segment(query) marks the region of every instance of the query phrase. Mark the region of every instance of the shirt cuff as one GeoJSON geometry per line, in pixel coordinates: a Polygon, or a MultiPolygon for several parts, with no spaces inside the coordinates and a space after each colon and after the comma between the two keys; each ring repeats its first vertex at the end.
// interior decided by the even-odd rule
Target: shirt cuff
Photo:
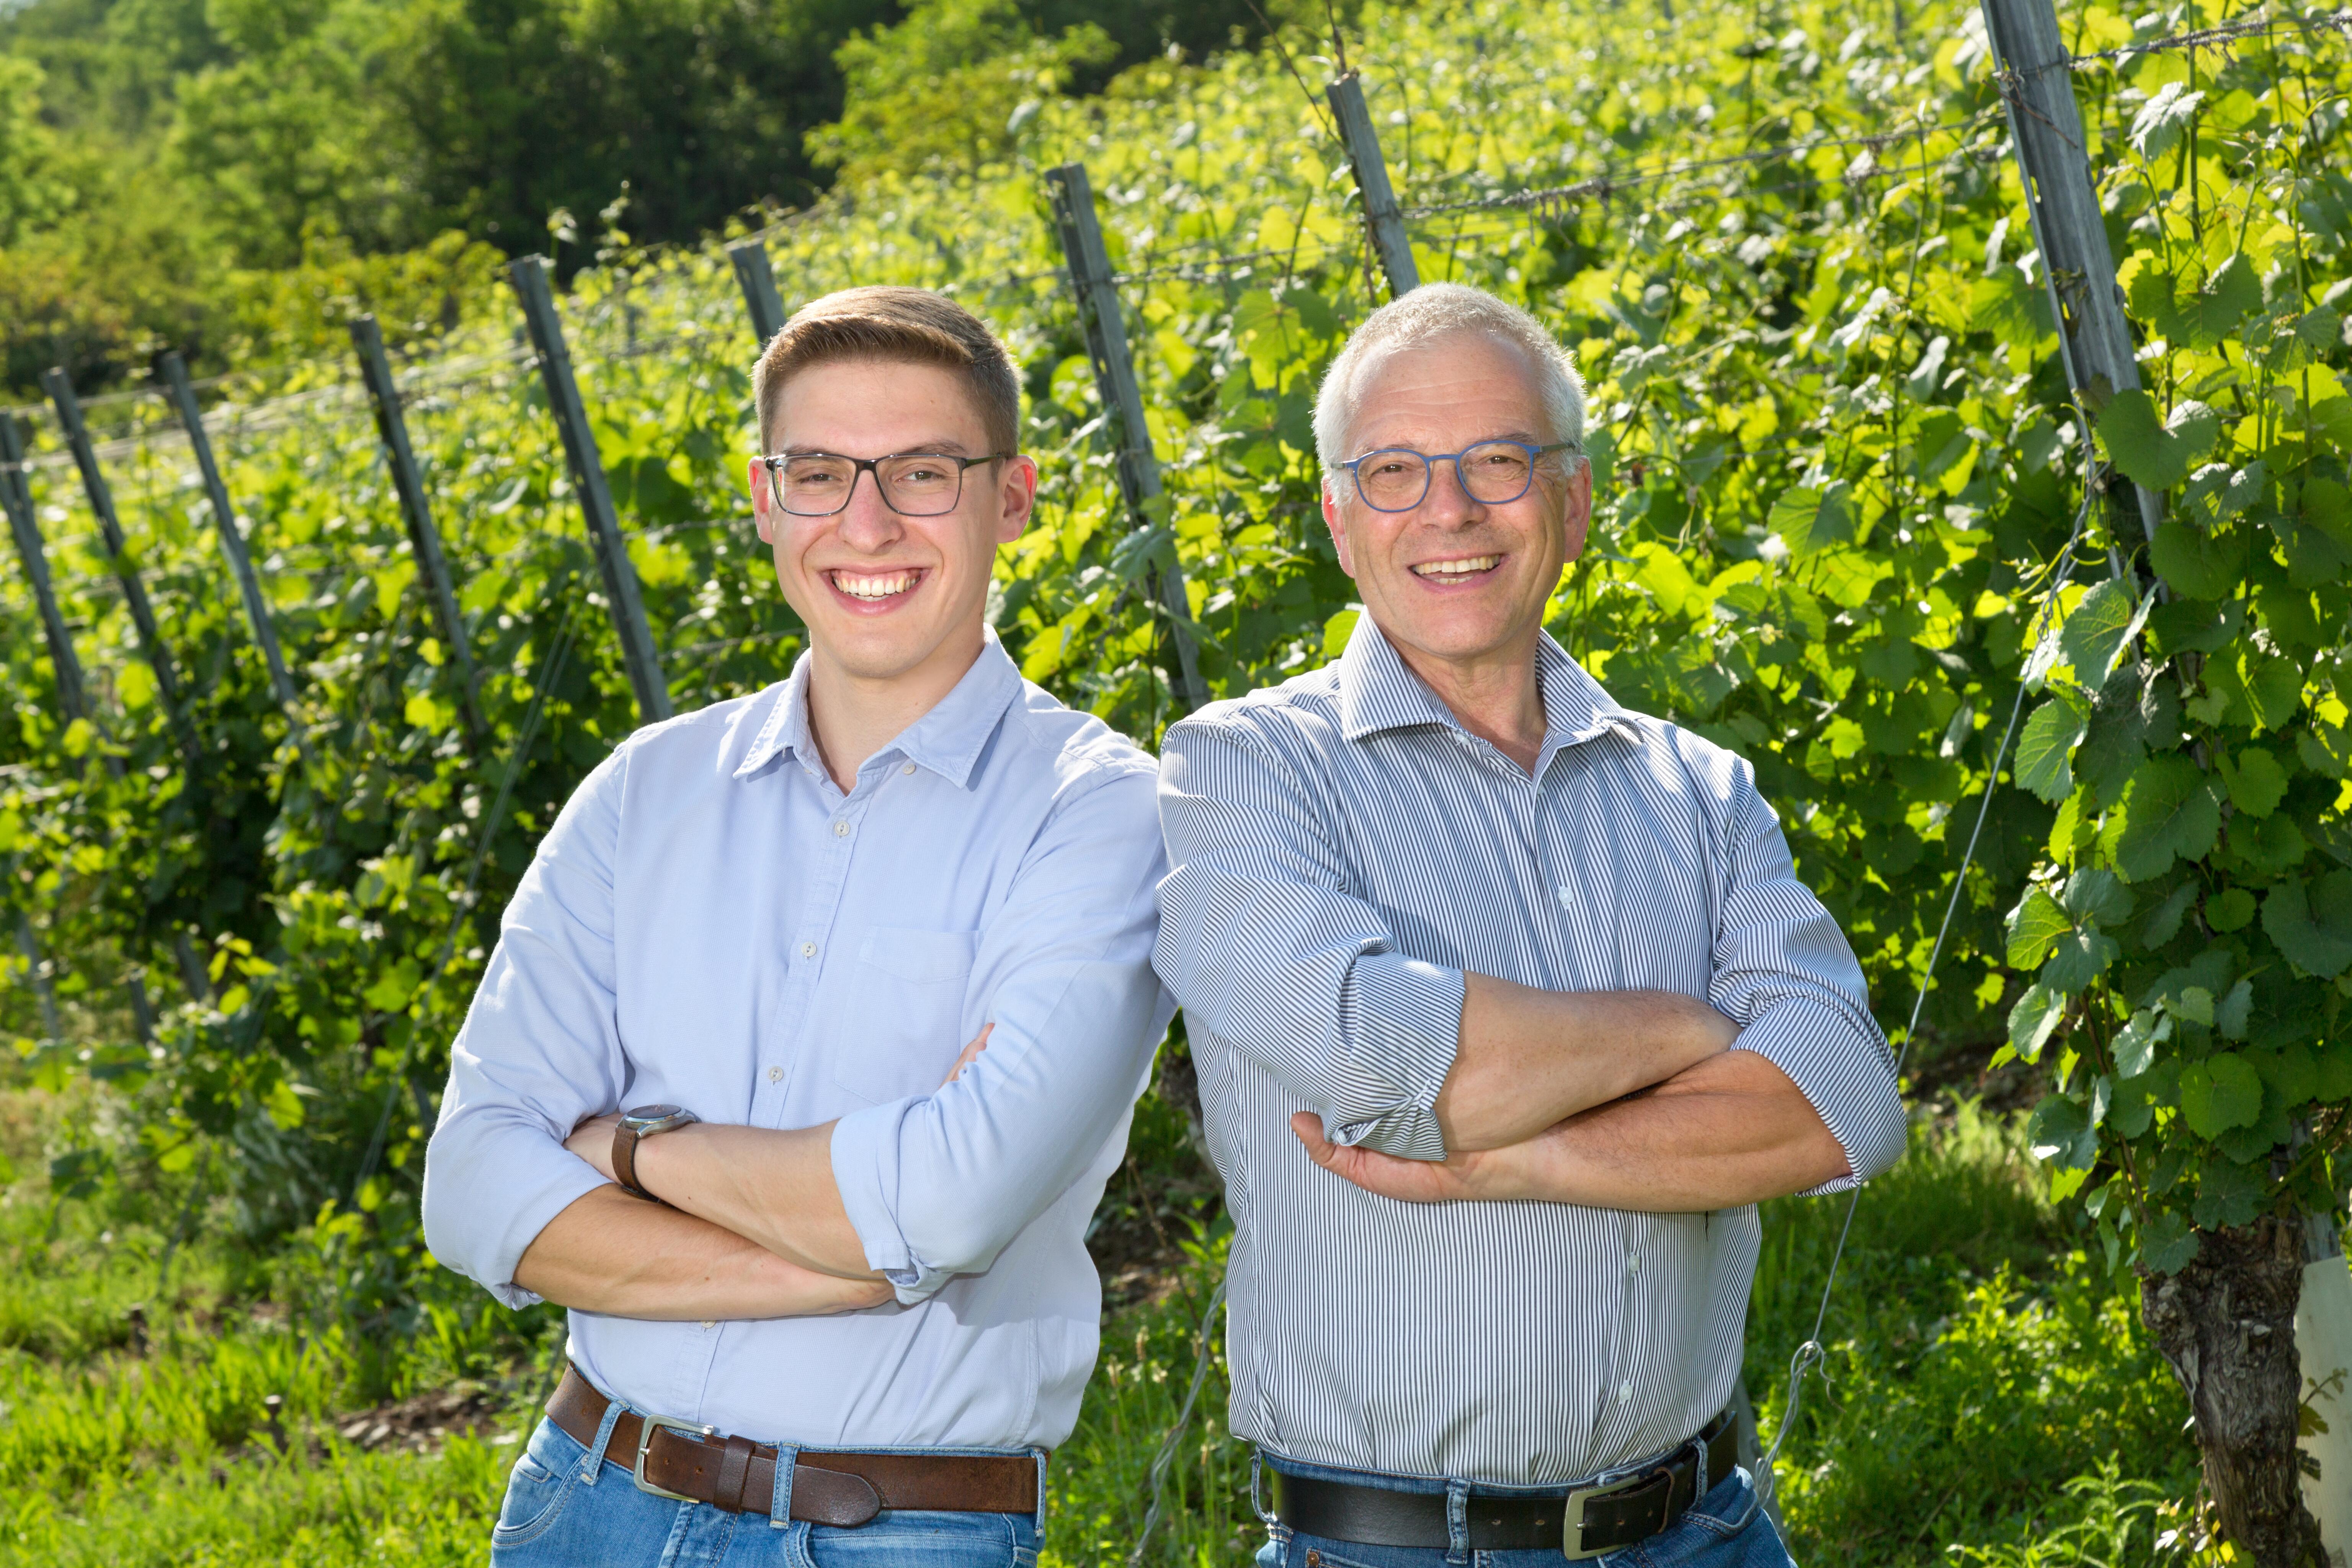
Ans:
{"type": "Polygon", "coordinates": [[[834,1176],[847,1216],[861,1243],[868,1267],[882,1274],[892,1284],[900,1305],[915,1306],[936,1293],[952,1276],[915,1258],[895,1217],[898,1198],[898,1149],[901,1124],[920,1097],[908,1097],[848,1113],[835,1122],[829,1150],[834,1176]]]}
{"type": "Polygon", "coordinates": [[[1394,1088],[1392,1103],[1351,1117],[1349,1105],[1339,1104],[1325,1112],[1326,1136],[1339,1145],[1359,1145],[1402,1158],[1440,1162],[1446,1157],[1443,1136],[1434,1118],[1433,1104],[1458,1055],[1465,987],[1463,973],[1384,951],[1361,956],[1352,964],[1339,998],[1340,1026],[1351,1059],[1369,1073],[1394,1088]]]}
{"type": "Polygon", "coordinates": [[[593,1166],[555,1144],[538,1182],[518,1198],[509,1199],[509,1220],[495,1239],[480,1280],[488,1292],[507,1308],[519,1310],[541,1303],[543,1298],[512,1281],[525,1252],[543,1229],[575,1201],[608,1183],[593,1166]]]}
{"type": "Polygon", "coordinates": [[[1849,1173],[1801,1192],[1799,1196],[1822,1195],[1848,1190],[1890,1168],[1904,1152],[1907,1125],[1884,1042],[1830,1006],[1797,996],[1771,1005],[1738,1035],[1733,1048],[1757,1052],[1780,1068],[1803,1094],[1846,1155],[1849,1173]]]}

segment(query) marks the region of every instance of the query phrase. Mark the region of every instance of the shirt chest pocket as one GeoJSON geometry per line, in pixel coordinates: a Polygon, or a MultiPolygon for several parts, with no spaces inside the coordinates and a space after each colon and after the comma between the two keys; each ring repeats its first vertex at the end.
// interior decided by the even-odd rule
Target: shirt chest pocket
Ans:
{"type": "Polygon", "coordinates": [[[976,943],[976,933],[877,926],[867,929],[858,947],[855,982],[860,992],[855,1037],[841,1042],[835,1081],[844,1089],[872,1104],[934,1091],[963,1047],[962,1016],[976,943]]]}

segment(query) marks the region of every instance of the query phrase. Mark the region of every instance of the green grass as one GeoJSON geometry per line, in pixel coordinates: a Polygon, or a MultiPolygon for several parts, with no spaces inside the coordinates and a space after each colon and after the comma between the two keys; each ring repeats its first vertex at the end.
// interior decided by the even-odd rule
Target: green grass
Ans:
{"type": "MultiPolygon", "coordinates": [[[[130,1190],[118,1181],[69,1202],[32,1176],[0,1198],[0,1564],[478,1563],[507,1469],[548,1373],[553,1316],[499,1312],[455,1277],[422,1267],[404,1294],[386,1291],[361,1216],[334,1215],[264,1257],[233,1244],[226,1205],[208,1205],[198,1240],[163,1258],[187,1185],[130,1190]],[[338,1436],[334,1416],[463,1376],[485,1377],[507,1392],[500,1429],[425,1456],[365,1451],[338,1436]]],[[[2037,1190],[2011,1134],[1964,1110],[1864,1194],[1826,1333],[1828,1384],[1811,1379],[1780,1470],[1793,1545],[1807,1568],[1941,1563],[1980,1568],[2067,1568],[2158,1560],[2158,1534],[2179,1527],[2196,1477],[2179,1395],[2138,1330],[2134,1298],[2084,1259],[2037,1190]]],[[[1192,1375],[1201,1318],[1223,1260],[1223,1234],[1194,1223],[1183,1261],[1154,1298],[1113,1315],[1079,1428],[1056,1457],[1046,1555],[1058,1565],[1122,1563],[1150,1501],[1150,1470],[1192,1375]]],[[[1224,1435],[1222,1347],[1214,1344],[1193,1421],[1171,1448],[1154,1562],[1238,1563],[1260,1539],[1246,1502],[1247,1452],[1224,1435]]],[[[1749,1373],[1768,1436],[1778,1425],[1788,1355],[1809,1330],[1843,1200],[1770,1205],[1751,1317],[1749,1373]]],[[[1182,1158],[1156,1105],[1138,1147],[1149,1162],[1119,1201],[1129,1205],[1182,1158]]],[[[0,1098],[0,1131],[24,1169],[38,1166],[22,1102],[0,1098]]],[[[1183,1227],[1183,1204],[1156,1220],[1183,1227]]]]}

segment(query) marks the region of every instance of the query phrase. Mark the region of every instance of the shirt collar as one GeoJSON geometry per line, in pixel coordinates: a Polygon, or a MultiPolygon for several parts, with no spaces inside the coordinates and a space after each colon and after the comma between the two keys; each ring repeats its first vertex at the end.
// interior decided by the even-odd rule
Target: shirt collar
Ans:
{"type": "MultiPolygon", "coordinates": [[[[1021,675],[990,627],[979,658],[946,697],[869,760],[866,766],[893,753],[941,776],[960,787],[966,787],[979,755],[1024,683],[1021,675]]],[[[777,756],[791,753],[807,768],[822,772],[824,764],[808,721],[808,688],[814,653],[803,652],[780,692],[779,699],[733,776],[748,779],[777,756]]]]}
{"type": "MultiPolygon", "coordinates": [[[[1351,742],[1388,730],[1439,724],[1467,732],[1454,713],[1409,668],[1368,613],[1361,614],[1338,664],[1339,704],[1343,733],[1351,742]]],[[[1613,728],[1638,736],[1635,720],[1548,633],[1539,633],[1538,647],[1538,676],[1546,713],[1545,753],[1589,741],[1613,728]]]]}

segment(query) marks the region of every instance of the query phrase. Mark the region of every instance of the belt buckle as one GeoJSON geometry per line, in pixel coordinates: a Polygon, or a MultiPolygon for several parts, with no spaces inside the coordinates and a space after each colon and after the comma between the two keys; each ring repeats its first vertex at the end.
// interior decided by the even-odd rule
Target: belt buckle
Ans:
{"type": "Polygon", "coordinates": [[[643,1415],[633,1474],[634,1483],[639,1490],[659,1498],[690,1502],[699,1500],[688,1495],[661,1489],[647,1480],[646,1470],[648,1448],[656,1432],[664,1428],[696,1436],[698,1441],[717,1436],[715,1427],[656,1415],[643,1415]]]}
{"type": "Polygon", "coordinates": [[[1582,1531],[1586,1507],[1591,1500],[1609,1497],[1643,1484],[1654,1479],[1657,1471],[1654,1469],[1629,1477],[1613,1483],[1571,1491],[1568,1496],[1564,1511],[1562,1552],[1566,1561],[1578,1562],[1597,1558],[1622,1548],[1613,1547],[1587,1550],[1582,1547],[1582,1531]]]}

